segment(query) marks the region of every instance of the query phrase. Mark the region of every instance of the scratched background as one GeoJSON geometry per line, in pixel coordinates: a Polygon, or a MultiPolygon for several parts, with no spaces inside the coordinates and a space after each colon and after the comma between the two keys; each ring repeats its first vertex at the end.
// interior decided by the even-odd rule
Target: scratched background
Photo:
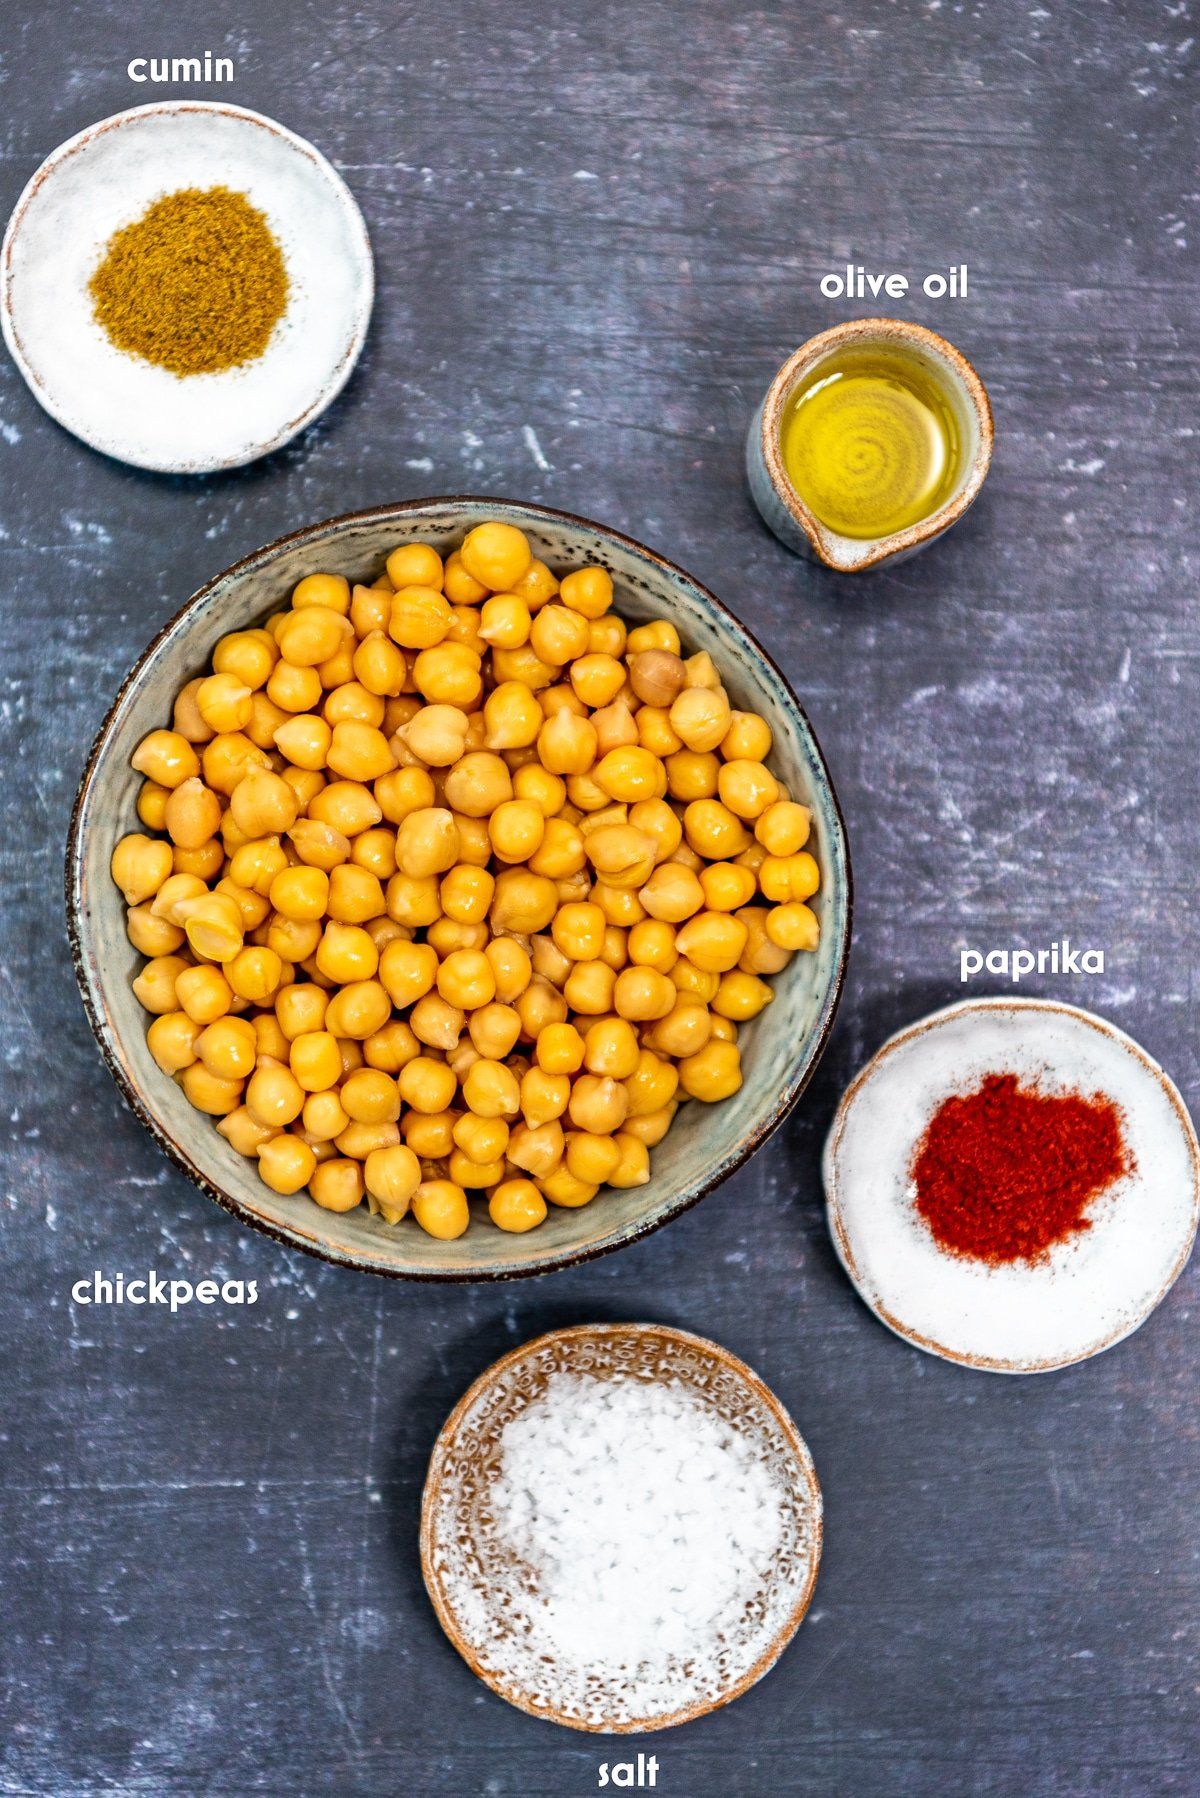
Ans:
{"type": "Polygon", "coordinates": [[[1046,5],[635,3],[405,6],[326,0],[252,11],[176,0],[169,35],[145,0],[2,12],[3,212],[50,148],[99,116],[176,90],[131,85],[130,56],[213,49],[237,59],[232,97],[310,134],[344,171],[374,235],[381,291],[366,355],[343,399],[295,445],[245,473],[197,481],[148,478],[87,451],[42,415],[6,358],[0,368],[0,566],[3,572],[5,1134],[0,1792],[65,1798],[277,1794],[556,1797],[587,1792],[622,1748],[528,1720],[482,1689],[441,1636],[420,1584],[415,1537],[423,1466],[440,1423],[466,1384],[508,1346],[561,1322],[651,1317],[709,1332],[762,1372],[800,1421],[826,1489],[828,1546],[812,1612],[777,1671],[729,1711],[655,1740],[662,1791],[686,1796],[1196,1792],[1199,1580],[1194,1266],[1139,1335],[1090,1366],[1025,1383],[970,1375],[912,1352],[870,1319],[835,1266],[822,1223],[818,1151],[841,1087],[889,1031],[956,995],[960,946],[1044,945],[1064,932],[1107,953],[1103,978],[1027,983],[1099,1008],[1147,1044],[1195,1101],[1200,1089],[1194,1025],[1197,654],[1194,613],[1195,243],[1188,0],[1046,5]],[[787,667],[823,740],[850,823],[859,904],[849,987],[833,1043],[798,1117],[735,1180],[651,1241],[578,1271],[504,1289],[413,1289],[321,1266],[247,1232],[173,1173],[120,1103],[89,1036],[68,963],[59,898],[64,827],[86,749],[125,669],[162,622],[210,574],[277,534],[346,508],[458,489],[527,497],[596,515],[676,557],[737,608],[787,667]],[[967,260],[971,299],[904,306],[974,357],[996,402],[998,451],[984,498],[952,538],[900,571],[846,583],[793,561],[759,525],[741,481],[741,435],[774,368],[800,340],[858,309],[818,298],[818,276],[849,258],[912,275],[967,260]],[[258,1305],[169,1315],[74,1309],[71,1282],[96,1269],[258,1280],[258,1305]]]}

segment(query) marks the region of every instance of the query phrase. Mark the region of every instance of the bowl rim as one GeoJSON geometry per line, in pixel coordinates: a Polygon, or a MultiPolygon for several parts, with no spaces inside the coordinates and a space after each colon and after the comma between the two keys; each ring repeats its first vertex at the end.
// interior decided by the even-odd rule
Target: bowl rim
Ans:
{"type": "Polygon", "coordinates": [[[784,1403],[756,1371],[720,1343],[691,1331],[665,1324],[643,1321],[615,1321],[567,1326],[551,1330],[513,1348],[491,1364],[468,1386],[439,1430],[430,1456],[422,1494],[419,1541],[421,1571],[428,1595],[444,1634],[474,1674],[509,1704],[541,1720],[586,1733],[624,1735],[649,1733],[694,1721],[733,1702],[770,1671],[794,1637],[812,1601],[823,1553],[823,1494],[811,1451],[784,1403]],[[698,1700],[654,1720],[593,1723],[535,1707],[482,1669],[469,1645],[464,1641],[440,1587],[434,1564],[434,1516],[443,1477],[442,1465],[461,1421],[473,1403],[512,1366],[548,1345],[604,1336],[634,1338],[655,1336],[703,1351],[743,1381],[771,1414],[787,1438],[798,1472],[802,1475],[813,1517],[813,1554],[804,1588],[786,1619],[748,1671],[717,1698],[698,1700]]]}
{"type": "Polygon", "coordinates": [[[949,340],[917,322],[880,316],[844,321],[811,337],[787,358],[771,380],[762,405],[758,433],[760,453],[772,488],[822,564],[838,572],[863,572],[912,551],[939,536],[960,520],[976,499],[989,470],[994,446],[994,418],[986,387],[969,359],[949,340]],[[862,542],[863,554],[846,556],[833,547],[838,535],[816,517],[793,485],[783,465],[779,439],[783,411],[799,379],[816,362],[840,344],[871,341],[883,338],[914,345],[948,367],[962,386],[978,423],[980,438],[962,487],[932,514],[901,530],[862,542]]]}
{"type": "Polygon", "coordinates": [[[828,1044],[844,988],[853,927],[853,882],[845,818],[815,732],[786,675],[749,630],[708,588],[678,565],[623,532],[583,516],[547,506],[490,495],[458,494],[426,497],[339,514],[286,534],[242,557],[201,585],[157,632],[123,679],[88,751],[69,819],[64,873],[67,936],[87,1020],[106,1065],[124,1099],[164,1153],[206,1195],[241,1222],[284,1245],[331,1264],[396,1279],[469,1284],[536,1277],[576,1266],[643,1239],[691,1208],[742,1167],[788,1117],[808,1085],[828,1044]],[[288,1229],[245,1210],[235,1196],[212,1182],[152,1112],[111,1047],[99,993],[93,991],[86,954],[88,935],[83,895],[82,819],[114,721],[150,660],[161,646],[218,585],[267,563],[286,550],[355,525],[418,517],[453,507],[488,505],[538,521],[586,530],[609,539],[695,589],[770,668],[809,736],[823,775],[845,871],[845,928],[818,1025],[804,1063],[784,1088],[758,1126],[719,1169],[693,1193],[668,1203],[658,1216],[636,1219],[609,1240],[564,1250],[530,1265],[458,1269],[400,1267],[332,1249],[300,1229],[288,1229]]]}
{"type": "Polygon", "coordinates": [[[1181,1275],[1193,1251],[1200,1215],[1200,1142],[1184,1099],[1167,1071],[1138,1041],[1110,1020],[1068,1001],[1029,995],[982,994],[954,1002],[908,1024],[889,1036],[862,1066],[844,1091],[830,1127],[822,1157],[827,1226],[839,1261],[863,1303],[890,1331],[908,1344],[942,1360],[977,1371],[1024,1377],[1082,1364],[1120,1343],[1136,1332],[1158,1308],[1181,1275]],[[1155,1294],[1131,1321],[1122,1320],[1101,1339],[1078,1352],[1041,1359],[979,1355],[948,1346],[910,1327],[885,1303],[865,1290],[842,1215],[838,1156],[853,1106],[880,1068],[895,1052],[968,1014],[986,1011],[1042,1012],[1065,1015],[1108,1038],[1131,1055],[1158,1084],[1176,1114],[1188,1149],[1192,1175],[1191,1229],[1169,1273],[1155,1294]]]}
{"type": "Polygon", "coordinates": [[[224,99],[163,99],[125,108],[80,129],[50,151],[25,184],[11,212],[0,245],[0,331],[18,369],[37,402],[54,421],[88,447],[123,464],[159,474],[199,476],[245,467],[283,447],[328,409],[346,387],[364,348],[375,299],[374,257],[366,223],[355,196],[336,167],[309,139],[262,112],[224,99]],[[204,114],[231,117],[258,127],[300,153],[331,186],[354,234],[360,241],[359,293],[343,355],[310,403],[268,437],[216,460],[193,461],[182,455],[171,462],[138,460],[116,447],[117,439],[102,440],[83,431],[68,406],[55,396],[28,358],[13,315],[11,262],[13,249],[29,209],[43,187],[70,157],[87,149],[98,138],[154,115],[169,117],[181,114],[204,114]]]}

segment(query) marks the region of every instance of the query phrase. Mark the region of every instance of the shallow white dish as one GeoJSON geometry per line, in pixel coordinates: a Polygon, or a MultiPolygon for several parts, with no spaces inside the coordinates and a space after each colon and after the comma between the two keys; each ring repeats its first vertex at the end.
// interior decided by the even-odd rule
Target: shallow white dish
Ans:
{"type": "Polygon", "coordinates": [[[1182,1099],[1167,1075],[1133,1040],[1107,1021],[1069,1005],[1041,1000],[978,999],[936,1013],[890,1038],[844,1094],[825,1148],[824,1173],[828,1220],[836,1251],[861,1297],[882,1321],[911,1344],[946,1359],[1001,1373],[1034,1373],[1074,1363],[1108,1348],[1134,1331],[1164,1297],[1188,1260],[1200,1215],[1200,1147],[1182,1099]],[[947,1096],[971,1090],[989,1073],[1011,1073],[1039,1083],[1043,1090],[1104,1092],[1120,1107],[1133,1170],[1090,1208],[1091,1228],[1053,1248],[1045,1262],[993,1266],[944,1252],[914,1210],[910,1173],[914,1151],[932,1115],[947,1096]]]}
{"type": "Polygon", "coordinates": [[[374,298],[373,264],[364,221],[345,183],[313,145],[261,114],[223,103],[171,101],[130,109],[89,127],[56,149],[29,181],[10,219],[0,256],[0,320],[7,345],[37,400],[56,420],[93,447],[132,465],[162,472],[194,474],[241,466],[285,444],[324,410],[342,389],[361,351],[374,298]],[[154,200],[178,189],[217,185],[243,192],[266,216],[282,250],[289,279],[288,307],[261,359],[230,371],[182,378],[115,348],[94,317],[87,285],[114,231],[137,220],[154,200]]]}

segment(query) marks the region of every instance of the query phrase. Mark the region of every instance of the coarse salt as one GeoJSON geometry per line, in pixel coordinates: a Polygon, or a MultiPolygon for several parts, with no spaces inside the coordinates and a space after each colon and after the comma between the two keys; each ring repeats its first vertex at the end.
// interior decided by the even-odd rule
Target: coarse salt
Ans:
{"type": "Polygon", "coordinates": [[[555,1372],[536,1401],[502,1429],[500,1469],[488,1496],[495,1530],[527,1577],[515,1576],[507,1601],[519,1615],[526,1650],[552,1658],[569,1684],[628,1682],[652,1708],[678,1694],[685,1665],[725,1663],[744,1635],[748,1609],[761,1595],[783,1535],[785,1495],[753,1443],[683,1384],[555,1372]]]}

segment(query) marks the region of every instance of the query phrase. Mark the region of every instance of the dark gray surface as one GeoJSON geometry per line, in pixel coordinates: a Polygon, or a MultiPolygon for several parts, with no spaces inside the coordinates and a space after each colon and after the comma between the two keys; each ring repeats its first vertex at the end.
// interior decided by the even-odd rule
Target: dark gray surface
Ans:
{"type": "Polygon", "coordinates": [[[3,15],[3,209],[55,143],[100,116],[163,93],[125,80],[130,55],[226,48],[238,59],[232,96],[310,134],[347,174],[374,235],[381,293],[366,356],[342,401],[294,447],[244,474],[189,483],[136,475],[83,449],[41,414],[6,358],[0,366],[0,562],[4,583],[6,1143],[0,1788],[6,1795],[583,1794],[622,1749],[519,1716],[479,1685],[441,1636],[420,1585],[414,1539],[423,1466],[439,1424],[465,1385],[503,1349],[557,1322],[651,1316],[711,1334],[757,1367],[789,1405],[811,1445],[827,1496],[827,1551],[812,1613],[777,1671],[729,1711],[657,1740],[661,1792],[679,1794],[1158,1794],[1198,1790],[1195,1266],[1138,1336],[1088,1367],[1023,1383],[972,1375],[912,1352],[870,1319],[836,1268],[823,1228],[817,1154],[840,1087],[892,1028],[957,995],[957,948],[1074,939],[1106,949],[1103,979],[1028,983],[1100,1009],[1147,1044],[1195,1102],[1200,1079],[1191,1015],[1197,845],[1194,465],[1194,135],[1183,84],[1194,30],[1185,3],[742,7],[733,3],[395,7],[170,8],[102,3],[3,15]],[[63,831],[85,749],[128,663],[196,584],[275,534],[346,508],[466,488],[540,499],[617,524],[679,560],[738,608],[787,668],[809,707],[848,813],[859,895],[850,984],[832,1047],[797,1118],[738,1178],[650,1242],[577,1272],[504,1289],[412,1289],[329,1269],[250,1234],[189,1188],[122,1108],[87,1031],[66,955],[59,894],[63,831]],[[816,575],[773,543],[750,510],[739,469],[745,421],[781,358],[810,333],[857,310],[817,297],[818,275],[849,257],[912,274],[966,259],[971,299],[906,307],[974,357],[997,407],[997,458],[981,503],[951,539],[895,573],[849,581],[816,575]],[[257,1279],[255,1309],[159,1315],[73,1308],[69,1287],[81,1274],[146,1270],[257,1279]]]}

